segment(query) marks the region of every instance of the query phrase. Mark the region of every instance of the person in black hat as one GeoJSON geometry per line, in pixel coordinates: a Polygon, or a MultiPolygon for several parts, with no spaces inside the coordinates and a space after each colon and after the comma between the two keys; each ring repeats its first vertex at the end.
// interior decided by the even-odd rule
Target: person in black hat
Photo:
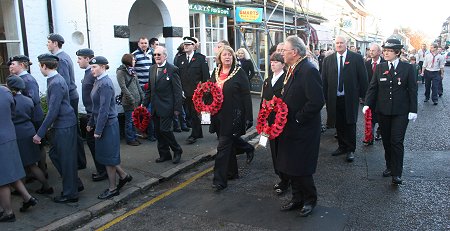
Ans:
{"type": "Polygon", "coordinates": [[[389,39],[382,45],[385,62],[378,64],[375,68],[373,76],[366,94],[365,105],[362,110],[365,115],[368,108],[374,109],[377,114],[381,128],[382,139],[385,152],[386,169],[382,173],[383,177],[387,177],[392,176],[392,184],[397,185],[402,183],[402,175],[404,151],[404,138],[409,120],[415,121],[417,117],[417,83],[413,68],[411,64],[400,61],[399,57],[403,46],[399,40],[395,39],[389,39]]]}
{"type": "Polygon", "coordinates": [[[50,134],[50,147],[49,156],[53,164],[58,171],[62,178],[63,190],[61,196],[55,197],[53,202],[60,203],[78,202],[78,192],[83,190],[84,186],[78,176],[77,167],[77,119],[73,109],[70,104],[69,95],[69,89],[64,78],[56,71],[58,64],[59,58],[52,54],[43,54],[38,57],[40,71],[47,79],[47,95],[48,111],[42,124],[33,137],[33,143],[40,144],[42,139],[46,134],[49,128],[53,128],[50,134]]]}
{"type": "Polygon", "coordinates": [[[57,70],[60,75],[64,78],[69,88],[69,94],[70,104],[74,111],[77,120],[77,135],[78,133],[77,142],[77,154],[78,168],[82,169],[86,168],[86,158],[84,148],[83,141],[81,137],[81,131],[79,130],[78,109],[79,96],[77,91],[77,87],[75,83],[75,77],[74,72],[73,63],[70,57],[67,53],[62,50],[62,47],[64,43],[64,39],[60,34],[53,33],[48,36],[47,48],[51,53],[59,58],[57,70]]]}
{"type": "MultiPolygon", "coordinates": [[[[85,70],[84,78],[81,80],[82,86],[82,101],[86,111],[87,116],[86,121],[88,121],[92,115],[92,101],[90,95],[95,81],[95,77],[93,76],[91,71],[91,67],[89,63],[94,56],[94,51],[87,48],[78,50],[76,53],[77,57],[77,62],[80,68],[85,70]]],[[[93,181],[101,181],[106,179],[107,175],[105,166],[101,164],[96,160],[95,153],[95,145],[94,132],[92,131],[86,133],[86,142],[92,155],[96,169],[96,172],[91,175],[93,181]]]]}
{"type": "Polygon", "coordinates": [[[180,77],[185,98],[186,119],[190,124],[192,128],[191,134],[186,141],[187,144],[192,144],[196,142],[198,138],[203,138],[202,128],[199,113],[195,110],[192,99],[193,93],[196,88],[198,83],[202,82],[206,82],[209,78],[209,69],[208,64],[204,55],[198,52],[194,52],[195,50],[195,46],[198,42],[195,38],[189,37],[183,37],[184,44],[184,48],[185,56],[180,56],[175,64],[180,70],[180,77]]]}

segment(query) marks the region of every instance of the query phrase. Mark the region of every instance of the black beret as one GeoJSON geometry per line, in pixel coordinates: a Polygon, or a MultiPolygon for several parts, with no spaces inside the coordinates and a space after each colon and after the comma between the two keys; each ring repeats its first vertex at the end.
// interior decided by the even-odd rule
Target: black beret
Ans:
{"type": "Polygon", "coordinates": [[[108,64],[108,60],[105,57],[101,56],[96,56],[90,60],[89,64],[101,64],[105,65],[108,64]]]}
{"type": "Polygon", "coordinates": [[[402,46],[401,43],[398,39],[387,39],[385,43],[382,45],[382,49],[383,48],[400,49],[403,48],[403,44],[402,46]]]}
{"type": "Polygon", "coordinates": [[[60,42],[63,44],[65,43],[63,42],[65,42],[63,37],[61,35],[54,33],[50,34],[49,34],[47,38],[48,40],[60,42]]]}
{"type": "Polygon", "coordinates": [[[194,38],[193,37],[185,36],[187,37],[183,37],[183,43],[188,44],[197,44],[198,41],[194,38]]]}
{"type": "Polygon", "coordinates": [[[77,56],[86,56],[86,57],[90,56],[94,56],[94,51],[88,48],[83,48],[85,49],[79,49],[76,53],[77,56]]]}
{"type": "Polygon", "coordinates": [[[7,85],[9,88],[13,88],[21,90],[25,89],[25,84],[22,78],[21,78],[16,75],[10,75],[7,79],[7,85]]]}
{"type": "Polygon", "coordinates": [[[42,54],[38,56],[38,60],[39,62],[44,61],[59,61],[59,58],[56,56],[52,54],[46,53],[47,54],[42,54]]]}
{"type": "Polygon", "coordinates": [[[24,62],[28,62],[30,66],[32,63],[30,61],[29,57],[28,57],[24,55],[18,55],[16,56],[10,57],[8,62],[7,63],[8,67],[13,61],[24,62]]]}

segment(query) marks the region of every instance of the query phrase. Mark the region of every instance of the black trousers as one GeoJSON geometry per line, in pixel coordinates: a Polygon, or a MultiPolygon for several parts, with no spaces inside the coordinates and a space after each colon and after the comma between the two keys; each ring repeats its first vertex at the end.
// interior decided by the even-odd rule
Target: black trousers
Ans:
{"type": "Polygon", "coordinates": [[[237,137],[233,136],[234,145],[235,145],[236,154],[241,154],[250,152],[254,151],[255,148],[250,144],[244,140],[240,137],[237,137]]]}
{"type": "Polygon", "coordinates": [[[190,123],[192,130],[191,134],[190,136],[194,138],[203,138],[202,127],[200,118],[198,113],[195,109],[192,99],[192,97],[187,97],[185,101],[186,109],[186,121],[187,119],[190,123]]]}
{"type": "Polygon", "coordinates": [[[281,182],[279,183],[283,184],[287,184],[289,183],[289,179],[288,176],[287,176],[278,170],[276,166],[277,152],[278,143],[277,139],[275,139],[269,141],[270,145],[272,159],[275,175],[276,173],[279,177],[281,182]]]}
{"type": "Polygon", "coordinates": [[[153,118],[154,120],[155,132],[157,139],[157,146],[159,154],[161,158],[170,159],[172,158],[170,151],[170,149],[176,154],[182,154],[182,149],[175,139],[172,128],[173,122],[172,123],[173,117],[160,117],[155,114],[153,118]]]}
{"type": "Polygon", "coordinates": [[[306,176],[294,176],[286,174],[285,174],[291,182],[292,190],[292,201],[295,202],[301,202],[304,204],[310,204],[315,205],[317,201],[317,192],[314,181],[312,175],[306,176]]]}
{"type": "MultiPolygon", "coordinates": [[[[106,169],[105,166],[97,162],[95,154],[95,140],[94,135],[95,129],[90,130],[92,131],[87,131],[86,134],[86,142],[90,151],[95,165],[96,171],[99,175],[100,174],[106,173],[106,169]]],[[[89,117],[88,115],[88,119],[89,121],[89,117]]]]}
{"type": "Polygon", "coordinates": [[[386,115],[378,114],[379,122],[382,127],[381,131],[383,144],[385,152],[386,168],[390,169],[393,176],[402,176],[403,163],[404,153],[404,139],[408,123],[409,122],[407,114],[403,115],[386,115]]]}
{"type": "Polygon", "coordinates": [[[237,161],[235,153],[235,138],[232,136],[219,136],[219,143],[217,149],[217,154],[215,160],[214,173],[213,184],[222,186],[227,187],[228,176],[233,177],[238,176],[238,168],[237,161]]]}
{"type": "Polygon", "coordinates": [[[354,152],[356,148],[356,123],[350,123],[352,124],[347,123],[346,116],[345,96],[338,96],[336,102],[336,128],[338,139],[338,144],[340,149],[349,152],[354,152]]]}
{"type": "Polygon", "coordinates": [[[70,100],[70,104],[74,111],[76,117],[77,123],[77,157],[78,169],[85,169],[86,167],[87,161],[86,163],[86,158],[83,141],[81,135],[80,127],[79,127],[78,108],[78,104],[79,100],[78,98],[76,99],[72,99],[70,100]]]}

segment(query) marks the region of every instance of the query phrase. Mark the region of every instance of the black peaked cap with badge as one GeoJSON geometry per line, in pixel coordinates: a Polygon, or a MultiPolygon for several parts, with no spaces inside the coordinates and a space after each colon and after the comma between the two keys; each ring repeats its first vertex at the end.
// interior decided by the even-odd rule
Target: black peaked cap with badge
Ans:
{"type": "Polygon", "coordinates": [[[60,35],[56,33],[52,33],[48,35],[47,39],[52,41],[61,42],[63,45],[65,41],[63,37],[60,35]]]}
{"type": "Polygon", "coordinates": [[[29,57],[24,55],[15,55],[17,56],[10,57],[7,63],[8,67],[13,61],[24,62],[28,62],[30,66],[32,63],[30,61],[29,57]]]}
{"type": "Polygon", "coordinates": [[[46,61],[59,61],[59,58],[58,57],[54,55],[49,53],[44,53],[46,54],[42,54],[38,56],[38,60],[39,62],[46,61]]]}
{"type": "Polygon", "coordinates": [[[88,57],[90,56],[94,56],[94,51],[88,48],[82,48],[84,49],[79,49],[76,53],[77,56],[84,56],[88,57]]]}
{"type": "Polygon", "coordinates": [[[101,56],[96,56],[90,60],[89,64],[100,64],[104,65],[108,64],[108,60],[105,57],[101,56]]]}
{"type": "Polygon", "coordinates": [[[399,40],[397,39],[387,39],[383,45],[382,44],[382,48],[398,49],[402,49],[403,47],[403,46],[399,40]]]}
{"type": "Polygon", "coordinates": [[[183,37],[183,43],[186,44],[197,44],[198,42],[195,38],[187,36],[185,37],[183,37]]]}

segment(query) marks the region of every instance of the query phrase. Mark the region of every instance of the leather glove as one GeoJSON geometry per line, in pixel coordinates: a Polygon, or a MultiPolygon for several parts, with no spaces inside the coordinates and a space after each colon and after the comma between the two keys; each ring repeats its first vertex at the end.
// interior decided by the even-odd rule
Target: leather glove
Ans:
{"type": "Polygon", "coordinates": [[[247,120],[245,124],[245,129],[246,131],[253,126],[253,121],[251,120],[247,120]]]}
{"type": "Polygon", "coordinates": [[[362,112],[364,115],[369,108],[369,106],[365,106],[362,108],[362,112]]]}
{"type": "Polygon", "coordinates": [[[411,113],[411,111],[408,115],[408,119],[413,121],[414,123],[417,118],[417,113],[411,113]]]}

